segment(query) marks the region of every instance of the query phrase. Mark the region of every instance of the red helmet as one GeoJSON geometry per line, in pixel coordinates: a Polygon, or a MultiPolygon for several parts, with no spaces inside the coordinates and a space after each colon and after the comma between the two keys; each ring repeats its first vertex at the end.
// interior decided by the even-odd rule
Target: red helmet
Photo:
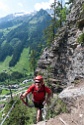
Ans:
{"type": "Polygon", "coordinates": [[[36,80],[43,82],[43,77],[40,75],[37,76],[33,79],[36,80]]]}

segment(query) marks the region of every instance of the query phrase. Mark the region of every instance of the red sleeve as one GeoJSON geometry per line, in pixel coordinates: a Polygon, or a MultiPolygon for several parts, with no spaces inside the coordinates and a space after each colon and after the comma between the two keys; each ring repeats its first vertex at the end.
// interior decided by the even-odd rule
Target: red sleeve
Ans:
{"type": "Polygon", "coordinates": [[[51,94],[51,89],[50,88],[45,86],[45,89],[46,93],[51,94]]]}
{"type": "Polygon", "coordinates": [[[26,90],[27,94],[31,92],[32,92],[33,89],[35,85],[33,84],[26,90]]]}

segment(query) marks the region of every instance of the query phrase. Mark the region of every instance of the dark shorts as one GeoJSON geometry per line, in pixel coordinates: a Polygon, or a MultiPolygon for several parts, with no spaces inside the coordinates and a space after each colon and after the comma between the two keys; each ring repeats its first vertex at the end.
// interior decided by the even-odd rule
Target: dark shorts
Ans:
{"type": "Polygon", "coordinates": [[[34,106],[39,109],[41,109],[45,106],[41,103],[34,102],[34,106]]]}

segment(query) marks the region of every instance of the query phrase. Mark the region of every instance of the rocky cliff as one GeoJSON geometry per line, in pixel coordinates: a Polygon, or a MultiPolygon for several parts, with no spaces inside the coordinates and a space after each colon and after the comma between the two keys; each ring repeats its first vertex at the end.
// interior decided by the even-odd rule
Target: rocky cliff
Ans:
{"type": "Polygon", "coordinates": [[[57,83],[58,84],[62,86],[63,85],[69,85],[76,79],[80,79],[78,78],[84,77],[84,7],[84,0],[74,0],[73,6],[72,6],[70,14],[67,17],[66,25],[59,29],[53,42],[52,43],[50,48],[45,48],[45,49],[38,62],[38,65],[35,73],[37,74],[41,74],[46,78],[48,78],[50,85],[54,87],[52,88],[56,88],[57,83]],[[83,36],[82,42],[78,41],[78,40],[82,34],[83,36]]]}

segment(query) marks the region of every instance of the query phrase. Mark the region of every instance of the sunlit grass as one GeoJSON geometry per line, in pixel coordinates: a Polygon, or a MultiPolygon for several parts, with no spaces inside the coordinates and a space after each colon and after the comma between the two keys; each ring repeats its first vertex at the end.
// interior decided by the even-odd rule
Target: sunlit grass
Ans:
{"type": "Polygon", "coordinates": [[[18,70],[20,72],[26,72],[30,71],[29,60],[29,49],[27,48],[25,48],[22,53],[20,59],[20,61],[15,65],[16,66],[12,68],[14,72],[15,69],[15,71],[18,70]]]}
{"type": "Polygon", "coordinates": [[[10,61],[12,57],[8,56],[5,60],[4,62],[0,62],[0,72],[5,71],[3,70],[7,71],[9,67],[9,61],[10,61]]]}
{"type": "Polygon", "coordinates": [[[23,73],[29,74],[31,71],[29,61],[30,61],[29,58],[29,48],[24,48],[20,58],[17,64],[13,67],[10,67],[9,69],[9,63],[12,57],[11,55],[11,57],[9,56],[8,55],[4,62],[0,62],[0,72],[4,72],[2,71],[9,72],[10,70],[13,71],[17,71],[23,73]]]}

